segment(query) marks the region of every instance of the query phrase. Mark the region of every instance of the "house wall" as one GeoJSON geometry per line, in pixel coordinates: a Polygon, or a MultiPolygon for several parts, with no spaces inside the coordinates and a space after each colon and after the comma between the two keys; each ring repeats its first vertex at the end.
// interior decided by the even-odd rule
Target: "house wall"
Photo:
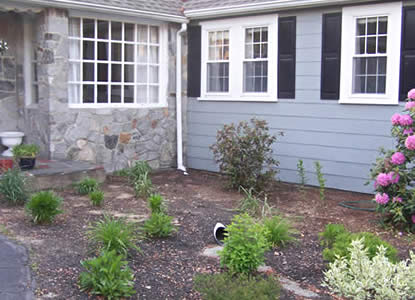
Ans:
{"type": "Polygon", "coordinates": [[[303,159],[309,184],[318,185],[313,162],[320,161],[328,187],[361,192],[373,192],[373,185],[367,186],[363,185],[368,179],[371,166],[378,155],[378,147],[393,148],[394,142],[390,135],[390,118],[393,113],[401,111],[403,106],[361,105],[344,105],[332,100],[320,100],[320,82],[322,27],[322,16],[326,11],[320,9],[294,13],[297,17],[296,74],[296,99],[279,99],[277,103],[201,101],[189,97],[188,110],[188,125],[187,163],[190,168],[218,171],[218,167],[214,162],[209,146],[214,143],[217,130],[226,124],[256,117],[267,120],[273,133],[285,132],[274,146],[274,155],[280,162],[278,179],[288,182],[298,182],[296,166],[299,159],[303,159]]]}
{"type": "Polygon", "coordinates": [[[73,109],[68,107],[67,77],[68,73],[68,16],[66,11],[55,9],[46,9],[40,22],[38,54],[41,58],[38,69],[39,87],[39,106],[30,109],[26,117],[26,121],[33,130],[32,135],[33,140],[38,139],[45,143],[48,156],[53,159],[66,159],[83,160],[101,164],[109,171],[124,168],[134,160],[147,160],[154,168],[169,167],[175,164],[176,148],[175,103],[174,95],[176,34],[178,29],[176,25],[170,25],[168,34],[169,66],[168,107],[153,109],[132,108],[124,109],[73,109]]]}

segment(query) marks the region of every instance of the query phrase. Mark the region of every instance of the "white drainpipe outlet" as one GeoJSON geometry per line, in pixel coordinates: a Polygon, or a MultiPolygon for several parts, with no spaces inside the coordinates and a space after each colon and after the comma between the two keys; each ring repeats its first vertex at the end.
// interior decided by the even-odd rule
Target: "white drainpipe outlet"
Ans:
{"type": "Polygon", "coordinates": [[[183,163],[183,146],[182,111],[182,35],[187,29],[187,24],[183,23],[180,30],[177,33],[176,44],[177,42],[176,49],[176,109],[177,133],[177,169],[184,172],[185,175],[187,175],[186,169],[183,163]]]}

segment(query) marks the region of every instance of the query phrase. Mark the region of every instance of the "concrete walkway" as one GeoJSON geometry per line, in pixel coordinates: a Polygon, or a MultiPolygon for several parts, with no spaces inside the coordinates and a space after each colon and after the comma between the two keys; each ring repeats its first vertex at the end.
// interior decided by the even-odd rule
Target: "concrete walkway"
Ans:
{"type": "Polygon", "coordinates": [[[24,247],[13,243],[4,236],[0,234],[0,300],[30,300],[35,299],[32,290],[32,282],[27,251],[24,247]]]}

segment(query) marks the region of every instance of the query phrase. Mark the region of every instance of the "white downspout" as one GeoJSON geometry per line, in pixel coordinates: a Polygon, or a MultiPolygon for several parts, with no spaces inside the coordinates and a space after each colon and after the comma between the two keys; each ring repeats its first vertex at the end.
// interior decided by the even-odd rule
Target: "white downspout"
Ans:
{"type": "Polygon", "coordinates": [[[182,112],[182,35],[187,29],[187,24],[183,23],[180,30],[177,32],[176,45],[176,104],[177,136],[177,169],[184,172],[185,175],[187,175],[186,169],[183,163],[183,151],[182,112]]]}

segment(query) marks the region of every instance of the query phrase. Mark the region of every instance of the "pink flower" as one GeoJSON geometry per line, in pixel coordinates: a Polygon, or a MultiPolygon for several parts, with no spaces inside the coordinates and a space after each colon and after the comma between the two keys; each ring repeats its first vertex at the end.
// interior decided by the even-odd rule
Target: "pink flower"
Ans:
{"type": "Polygon", "coordinates": [[[415,107],[415,101],[410,101],[405,104],[405,109],[408,110],[409,110],[415,107]]]}
{"type": "Polygon", "coordinates": [[[390,181],[389,179],[390,183],[395,184],[399,182],[400,176],[398,173],[394,172],[389,172],[388,175],[390,179],[390,181]]]}
{"type": "Polygon", "coordinates": [[[391,182],[391,176],[389,174],[383,173],[379,173],[376,179],[376,184],[383,186],[388,186],[391,182]]]}
{"type": "Polygon", "coordinates": [[[382,194],[378,193],[375,196],[375,201],[379,204],[383,205],[388,203],[389,201],[389,196],[385,193],[382,194]]]}
{"type": "Polygon", "coordinates": [[[400,152],[398,152],[394,153],[391,157],[391,162],[396,165],[400,165],[404,163],[405,162],[405,158],[404,154],[400,152]]]}
{"type": "Polygon", "coordinates": [[[407,149],[411,150],[415,150],[415,137],[413,134],[412,136],[408,136],[405,141],[405,145],[407,149]]]}
{"type": "Polygon", "coordinates": [[[413,133],[413,129],[411,128],[407,129],[404,129],[403,132],[404,135],[409,135],[413,133]]]}
{"type": "Polygon", "coordinates": [[[412,221],[415,225],[415,215],[412,215],[412,221]]]}
{"type": "Polygon", "coordinates": [[[402,202],[402,198],[400,197],[393,197],[392,202],[397,202],[401,203],[402,202]]]}
{"type": "Polygon", "coordinates": [[[400,123],[400,121],[401,115],[396,113],[393,116],[392,114],[391,121],[393,125],[399,125],[400,123]]]}
{"type": "Polygon", "coordinates": [[[415,100],[415,89],[411,89],[408,93],[408,98],[411,99],[415,100]]]}
{"type": "Polygon", "coordinates": [[[401,115],[399,121],[400,125],[405,126],[407,126],[412,125],[413,121],[411,116],[409,115],[401,115]]]}

